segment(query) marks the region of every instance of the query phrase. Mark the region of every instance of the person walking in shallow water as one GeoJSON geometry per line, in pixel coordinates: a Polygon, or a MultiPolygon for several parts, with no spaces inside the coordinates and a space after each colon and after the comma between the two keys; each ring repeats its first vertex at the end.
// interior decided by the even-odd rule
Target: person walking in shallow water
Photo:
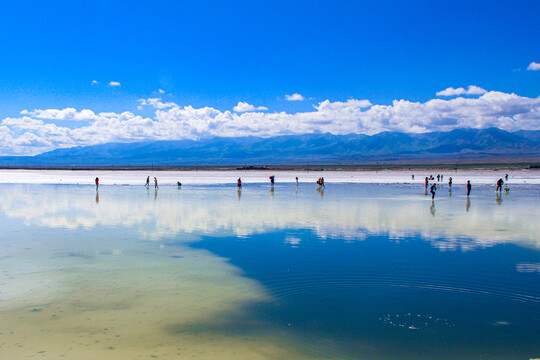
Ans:
{"type": "Polygon", "coordinates": [[[496,192],[499,191],[497,192],[502,192],[502,186],[504,182],[501,177],[497,182],[497,185],[496,192]]]}
{"type": "Polygon", "coordinates": [[[466,187],[467,189],[467,196],[468,198],[471,191],[472,186],[471,185],[470,180],[468,180],[467,183],[466,187]]]}
{"type": "Polygon", "coordinates": [[[242,187],[242,183],[241,178],[238,178],[237,183],[237,187],[240,188],[242,187]]]}
{"type": "Polygon", "coordinates": [[[156,177],[154,177],[155,189],[156,189],[160,188],[158,186],[158,181],[156,177]]]}
{"type": "Polygon", "coordinates": [[[96,189],[97,192],[99,185],[99,179],[97,176],[95,179],[96,189]]]}
{"type": "Polygon", "coordinates": [[[437,187],[437,186],[434,182],[434,185],[433,183],[430,189],[430,193],[432,194],[432,199],[434,199],[435,194],[437,187]]]}
{"type": "Polygon", "coordinates": [[[145,185],[148,189],[150,181],[150,177],[148,176],[146,180],[146,183],[145,185]]]}

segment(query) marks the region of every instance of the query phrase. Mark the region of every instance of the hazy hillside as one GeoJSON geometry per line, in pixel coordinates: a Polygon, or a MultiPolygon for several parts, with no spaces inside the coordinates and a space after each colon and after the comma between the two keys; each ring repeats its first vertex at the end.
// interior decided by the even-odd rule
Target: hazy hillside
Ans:
{"type": "Polygon", "coordinates": [[[448,132],[440,132],[417,134],[385,132],[370,136],[352,134],[348,135],[314,134],[283,136],[268,138],[249,137],[229,138],[215,138],[196,141],[191,140],[169,141],[152,141],[133,143],[115,143],[91,146],[59,149],[32,157],[0,157],[0,165],[135,165],[250,164],[334,163],[348,163],[378,161],[415,161],[422,160],[491,158],[540,155],[540,131],[521,131],[513,133],[494,128],[480,130],[470,129],[461,129],[448,132]]]}

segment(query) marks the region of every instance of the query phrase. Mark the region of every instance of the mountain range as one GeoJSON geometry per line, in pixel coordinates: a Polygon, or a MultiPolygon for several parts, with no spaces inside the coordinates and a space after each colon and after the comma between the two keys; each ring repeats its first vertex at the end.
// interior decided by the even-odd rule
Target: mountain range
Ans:
{"type": "Polygon", "coordinates": [[[540,131],[527,131],[509,132],[496,128],[486,129],[459,129],[447,132],[436,132],[416,134],[393,132],[384,132],[370,136],[358,134],[341,135],[323,134],[288,135],[265,138],[256,137],[214,138],[198,140],[150,141],[130,143],[114,143],[58,149],[35,156],[18,156],[0,157],[0,166],[141,166],[222,165],[267,164],[305,164],[309,163],[332,164],[346,164],[384,162],[395,163],[477,161],[499,161],[515,159],[540,161],[540,131]]]}

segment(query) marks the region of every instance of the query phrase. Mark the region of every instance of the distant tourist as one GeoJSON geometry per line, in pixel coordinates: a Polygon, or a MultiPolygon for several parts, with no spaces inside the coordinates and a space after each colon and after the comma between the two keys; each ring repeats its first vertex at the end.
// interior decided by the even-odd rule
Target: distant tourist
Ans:
{"type": "Polygon", "coordinates": [[[437,187],[437,186],[434,182],[434,185],[433,183],[430,189],[430,193],[432,194],[432,199],[434,199],[435,194],[437,187]]]}
{"type": "Polygon", "coordinates": [[[296,184],[298,187],[298,177],[296,177],[296,184]]]}
{"type": "Polygon", "coordinates": [[[178,181],[177,182],[177,186],[180,188],[182,185],[182,183],[178,181]]]}
{"type": "Polygon", "coordinates": [[[501,192],[502,192],[502,186],[504,182],[502,179],[502,178],[497,181],[497,186],[496,191],[501,192]]]}
{"type": "Polygon", "coordinates": [[[155,189],[156,189],[160,188],[158,186],[158,181],[156,177],[154,177],[155,189]]]}
{"type": "Polygon", "coordinates": [[[508,176],[509,176],[506,172],[505,176],[505,180],[508,181],[508,176]]]}
{"type": "Polygon", "coordinates": [[[467,197],[468,197],[471,191],[471,187],[472,187],[469,179],[467,182],[466,189],[467,187],[467,197]]]}
{"type": "Polygon", "coordinates": [[[441,175],[441,183],[443,180],[444,175],[442,173],[441,175]]]}
{"type": "Polygon", "coordinates": [[[241,178],[238,178],[237,182],[237,186],[239,189],[242,185],[242,183],[241,178]]]}
{"type": "Polygon", "coordinates": [[[414,174],[411,175],[412,179],[413,181],[414,179],[414,174]]]}
{"type": "Polygon", "coordinates": [[[449,177],[449,179],[448,184],[450,188],[452,185],[452,177],[449,177]]]}
{"type": "Polygon", "coordinates": [[[437,181],[440,181],[440,174],[438,174],[437,177],[437,181]]]}
{"type": "Polygon", "coordinates": [[[429,182],[428,177],[425,177],[425,188],[427,189],[429,182]]]}
{"type": "Polygon", "coordinates": [[[99,178],[97,177],[95,178],[96,190],[98,190],[99,184],[99,178]]]}
{"type": "Polygon", "coordinates": [[[275,178],[275,177],[276,176],[273,175],[269,176],[269,177],[271,185],[272,186],[274,186],[275,178]]]}
{"type": "Polygon", "coordinates": [[[145,186],[148,187],[149,187],[150,179],[149,175],[146,180],[146,182],[145,186]]]}

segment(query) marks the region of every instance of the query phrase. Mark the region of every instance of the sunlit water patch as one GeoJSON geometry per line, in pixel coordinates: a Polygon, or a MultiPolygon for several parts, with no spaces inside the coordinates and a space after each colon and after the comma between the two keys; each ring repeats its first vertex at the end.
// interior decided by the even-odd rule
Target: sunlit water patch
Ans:
{"type": "Polygon", "coordinates": [[[4,185],[0,191],[0,228],[0,353],[4,359],[33,357],[85,359],[164,358],[245,359],[342,359],[526,359],[540,356],[540,226],[539,187],[523,185],[513,186],[510,195],[497,196],[491,186],[477,186],[468,199],[462,186],[440,187],[433,202],[419,185],[330,184],[322,190],[311,184],[279,184],[272,188],[265,184],[248,184],[240,190],[233,186],[162,186],[158,191],[140,186],[102,186],[98,192],[89,185],[4,185]]]}

